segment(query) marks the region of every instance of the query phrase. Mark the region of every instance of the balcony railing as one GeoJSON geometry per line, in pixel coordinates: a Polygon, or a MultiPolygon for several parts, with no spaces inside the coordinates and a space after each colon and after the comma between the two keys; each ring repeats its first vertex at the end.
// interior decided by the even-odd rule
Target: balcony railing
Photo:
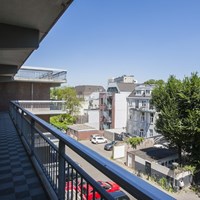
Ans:
{"type": "Polygon", "coordinates": [[[56,100],[50,101],[40,101],[42,100],[36,101],[24,101],[20,100],[19,102],[18,100],[18,104],[22,107],[31,112],[34,114],[40,115],[41,114],[62,114],[66,113],[65,106],[66,101],[54,101],[56,100]]]}
{"type": "Polygon", "coordinates": [[[170,200],[175,199],[170,196],[122,168],[110,161],[78,142],[68,136],[23,108],[17,102],[10,102],[10,115],[27,150],[33,163],[40,175],[45,187],[48,187],[47,191],[52,199],[67,199],[71,200],[80,199],[89,199],[88,188],[92,186],[93,190],[92,197],[91,199],[94,199],[97,191],[101,199],[113,200],[113,197],[104,189],[70,157],[65,154],[65,148],[66,146],[75,152],[101,172],[112,180],[117,183],[126,191],[135,198],[144,200],[147,199],[162,200],[160,199],[170,200]],[[59,141],[57,146],[47,138],[44,132],[48,132],[54,136],[59,141]],[[74,181],[69,181],[72,176],[68,171],[75,172],[74,181]]]}
{"type": "Polygon", "coordinates": [[[23,66],[25,67],[21,67],[18,72],[14,77],[14,80],[22,81],[25,80],[37,80],[37,82],[39,81],[56,82],[66,82],[66,78],[67,72],[64,70],[53,69],[43,68],[31,67],[27,67],[23,66]]]}

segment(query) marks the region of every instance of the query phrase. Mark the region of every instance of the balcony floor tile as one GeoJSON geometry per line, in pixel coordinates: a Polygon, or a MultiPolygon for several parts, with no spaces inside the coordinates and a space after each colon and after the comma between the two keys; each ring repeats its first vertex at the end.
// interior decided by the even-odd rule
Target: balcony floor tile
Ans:
{"type": "Polygon", "coordinates": [[[28,156],[11,120],[9,114],[4,112],[0,112],[0,171],[0,199],[7,200],[13,200],[17,199],[22,200],[33,200],[40,199],[44,200],[49,199],[36,173],[28,156]]]}

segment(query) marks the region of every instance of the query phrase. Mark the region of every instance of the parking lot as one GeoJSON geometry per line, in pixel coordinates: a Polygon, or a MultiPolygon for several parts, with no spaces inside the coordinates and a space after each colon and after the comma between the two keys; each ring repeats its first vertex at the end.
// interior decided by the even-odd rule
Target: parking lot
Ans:
{"type": "MultiPolygon", "coordinates": [[[[107,181],[110,180],[110,179],[94,167],[89,163],[82,158],[82,157],[78,155],[70,149],[67,146],[66,148],[66,154],[73,158],[74,161],[79,163],[84,170],[94,179],[97,181],[99,180],[103,181],[107,181]]],[[[94,144],[89,140],[84,140],[79,142],[81,143],[95,152],[108,159],[111,161],[115,162],[116,164],[120,164],[120,162],[117,162],[112,159],[111,160],[112,152],[113,151],[108,151],[104,150],[104,147],[105,143],[101,144],[94,144]]],[[[135,198],[126,193],[131,199],[132,200],[136,199],[135,198]]],[[[122,162],[121,163],[122,165],[122,162]]]]}
{"type": "MultiPolygon", "coordinates": [[[[73,160],[74,160],[79,163],[86,172],[90,172],[88,173],[96,180],[109,180],[109,178],[107,177],[95,168],[89,163],[82,158],[82,157],[78,155],[70,149],[67,146],[66,150],[66,154],[73,158],[73,160]]],[[[113,151],[105,151],[104,149],[104,145],[106,144],[92,144],[91,141],[87,140],[83,140],[85,141],[80,141],[80,143],[81,143],[95,152],[108,159],[111,160],[112,152],[113,151]]]]}

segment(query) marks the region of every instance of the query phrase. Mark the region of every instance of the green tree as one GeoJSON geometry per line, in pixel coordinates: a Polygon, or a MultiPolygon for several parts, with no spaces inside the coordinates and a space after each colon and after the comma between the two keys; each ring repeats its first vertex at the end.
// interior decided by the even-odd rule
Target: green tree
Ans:
{"type": "Polygon", "coordinates": [[[164,81],[160,79],[161,80],[157,80],[151,79],[149,80],[144,82],[144,84],[150,84],[148,85],[157,84],[163,84],[164,82],[164,81]]]}
{"type": "Polygon", "coordinates": [[[50,123],[54,125],[56,127],[62,130],[66,130],[69,124],[70,125],[71,125],[75,123],[76,119],[76,117],[74,116],[72,116],[68,114],[61,114],[63,115],[54,116],[50,118],[50,123]]]}
{"type": "Polygon", "coordinates": [[[156,122],[156,131],[160,133],[174,145],[178,151],[180,164],[182,160],[181,153],[184,148],[187,152],[191,155],[195,162],[200,160],[199,154],[200,148],[200,120],[200,97],[199,99],[200,91],[200,81],[197,73],[190,76],[192,77],[185,77],[182,82],[174,77],[176,76],[170,76],[166,83],[161,83],[157,84],[152,93],[152,103],[155,107],[158,113],[158,118],[156,122]]]}
{"type": "Polygon", "coordinates": [[[50,122],[58,128],[66,130],[67,126],[75,123],[77,118],[77,115],[81,106],[81,102],[79,98],[77,98],[76,92],[74,88],[72,87],[62,87],[58,88],[55,88],[51,89],[50,93],[51,99],[61,100],[65,100],[65,106],[66,114],[63,114],[56,116],[50,118],[50,122]]]}
{"type": "Polygon", "coordinates": [[[137,146],[138,145],[142,142],[143,142],[144,138],[140,137],[131,137],[133,138],[129,138],[127,141],[127,143],[131,145],[134,150],[137,146]]]}
{"type": "Polygon", "coordinates": [[[181,81],[176,79],[175,76],[170,76],[167,82],[165,83],[160,83],[156,85],[152,92],[152,103],[156,108],[157,113],[158,111],[158,118],[156,121],[156,131],[161,134],[165,136],[166,139],[170,141],[170,143],[176,146],[178,151],[180,163],[182,159],[181,154],[183,146],[183,139],[181,127],[180,125],[182,124],[181,119],[179,115],[178,93],[181,91],[181,87],[182,87],[181,81]]]}
{"type": "Polygon", "coordinates": [[[182,126],[183,132],[185,136],[185,150],[191,155],[190,158],[191,161],[200,168],[200,153],[199,155],[200,149],[200,78],[197,73],[193,73],[190,77],[185,77],[183,81],[183,88],[181,92],[180,94],[179,92],[179,112],[181,113],[181,117],[183,118],[181,126],[182,126]]]}
{"type": "Polygon", "coordinates": [[[66,101],[65,105],[66,113],[70,114],[71,115],[76,115],[78,113],[81,106],[81,100],[78,98],[77,97],[76,90],[72,87],[62,87],[58,88],[55,88],[51,89],[50,94],[51,99],[61,100],[65,100],[66,101]]]}

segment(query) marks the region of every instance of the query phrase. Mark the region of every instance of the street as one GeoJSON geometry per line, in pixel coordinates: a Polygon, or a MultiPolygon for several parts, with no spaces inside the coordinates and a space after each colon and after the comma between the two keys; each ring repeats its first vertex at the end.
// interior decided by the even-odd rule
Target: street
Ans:
{"type": "MultiPolygon", "coordinates": [[[[66,148],[66,154],[71,157],[72,157],[74,161],[79,163],[84,170],[85,170],[94,180],[99,181],[97,180],[106,181],[110,180],[110,179],[94,167],[89,163],[82,158],[82,157],[78,155],[73,151],[67,147],[66,148]]],[[[88,140],[84,140],[79,142],[81,143],[92,150],[111,161],[115,162],[116,164],[118,164],[120,163],[117,163],[112,159],[111,160],[112,152],[113,151],[108,151],[104,150],[104,145],[106,144],[96,144],[90,143],[92,142],[88,140]]],[[[131,200],[135,200],[135,198],[130,195],[125,191],[122,189],[120,190],[122,190],[128,195],[131,200]]]]}

